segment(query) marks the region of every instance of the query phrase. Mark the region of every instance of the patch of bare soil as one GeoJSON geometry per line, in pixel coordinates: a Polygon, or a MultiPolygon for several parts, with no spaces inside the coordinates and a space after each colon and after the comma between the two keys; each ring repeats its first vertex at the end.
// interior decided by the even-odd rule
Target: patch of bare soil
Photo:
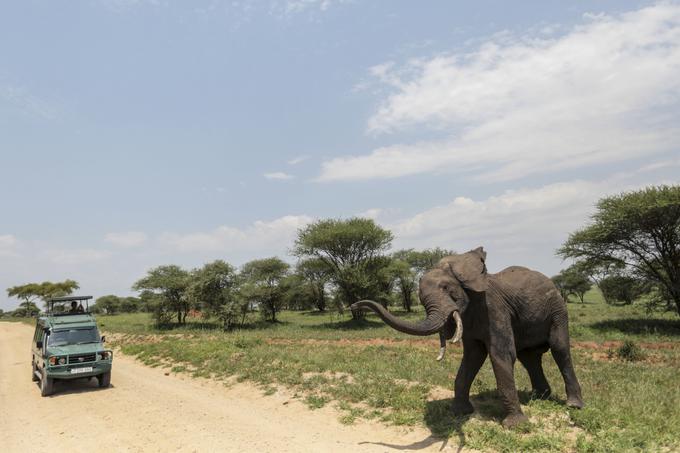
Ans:
{"type": "MultiPolygon", "coordinates": [[[[602,350],[617,349],[623,345],[623,341],[607,341],[600,343],[591,341],[581,342],[571,342],[571,347],[575,349],[585,349],[602,350]]],[[[641,348],[653,350],[665,350],[680,349],[680,342],[641,342],[637,343],[641,348]]]]}
{"type": "MultiPolygon", "coordinates": [[[[680,343],[668,342],[643,342],[638,344],[644,352],[644,356],[636,362],[651,364],[664,365],[672,364],[677,362],[677,358],[671,357],[663,351],[680,350],[680,343]]],[[[616,351],[623,345],[623,341],[606,341],[601,343],[593,342],[572,342],[572,349],[592,351],[590,354],[592,359],[597,361],[620,362],[625,361],[616,356],[616,351]]]]}
{"type": "MultiPolygon", "coordinates": [[[[419,347],[430,347],[439,348],[439,340],[434,338],[400,339],[379,338],[361,339],[280,339],[273,338],[266,340],[266,344],[277,345],[324,345],[347,346],[386,346],[403,345],[419,347]]],[[[452,344],[449,343],[448,347],[457,348],[461,347],[460,343],[452,344]]]]}

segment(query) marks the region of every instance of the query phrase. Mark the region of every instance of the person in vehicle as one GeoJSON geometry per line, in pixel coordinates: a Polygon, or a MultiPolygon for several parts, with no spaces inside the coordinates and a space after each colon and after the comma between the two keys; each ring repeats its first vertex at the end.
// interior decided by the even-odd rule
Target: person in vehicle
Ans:
{"type": "Polygon", "coordinates": [[[70,307],[69,313],[77,313],[78,311],[78,303],[75,301],[74,300],[71,304],[71,309],[70,307]]]}

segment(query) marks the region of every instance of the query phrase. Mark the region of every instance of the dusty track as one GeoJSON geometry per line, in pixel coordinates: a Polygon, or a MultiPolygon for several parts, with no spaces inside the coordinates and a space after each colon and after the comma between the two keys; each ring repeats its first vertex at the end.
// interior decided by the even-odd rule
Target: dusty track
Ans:
{"type": "MultiPolygon", "coordinates": [[[[162,370],[145,367],[132,359],[119,354],[115,355],[111,389],[98,389],[95,381],[80,380],[57,384],[57,394],[43,399],[36,384],[30,381],[30,346],[32,328],[23,324],[0,322],[0,432],[3,452],[56,451],[84,451],[149,452],[185,451],[190,452],[381,452],[401,450],[442,451],[443,441],[430,438],[428,430],[420,429],[407,432],[373,423],[362,423],[352,426],[345,426],[338,422],[338,415],[331,407],[312,411],[282,392],[265,398],[256,388],[241,384],[228,388],[218,383],[165,374],[162,370]]],[[[443,451],[456,450],[450,445],[444,445],[443,451]]]]}

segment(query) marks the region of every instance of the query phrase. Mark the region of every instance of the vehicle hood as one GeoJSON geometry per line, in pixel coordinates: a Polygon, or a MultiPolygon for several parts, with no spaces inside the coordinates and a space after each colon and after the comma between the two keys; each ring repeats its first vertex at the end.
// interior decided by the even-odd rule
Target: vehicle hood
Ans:
{"type": "Polygon", "coordinates": [[[103,344],[99,343],[91,343],[87,344],[78,344],[58,346],[49,346],[47,349],[48,355],[67,355],[80,354],[95,353],[104,350],[103,344]]]}

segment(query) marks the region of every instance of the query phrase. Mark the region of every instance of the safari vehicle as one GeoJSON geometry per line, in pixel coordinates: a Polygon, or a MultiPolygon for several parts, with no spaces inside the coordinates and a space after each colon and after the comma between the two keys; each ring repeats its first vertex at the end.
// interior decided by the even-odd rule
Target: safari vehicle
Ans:
{"type": "Polygon", "coordinates": [[[112,351],[104,348],[105,337],[100,336],[94,316],[89,312],[89,301],[93,296],[78,296],[53,298],[48,301],[48,311],[38,318],[31,348],[32,378],[34,382],[40,381],[41,396],[47,396],[53,393],[55,380],[65,380],[97,377],[99,387],[106,387],[110,385],[112,363],[112,351]]]}

